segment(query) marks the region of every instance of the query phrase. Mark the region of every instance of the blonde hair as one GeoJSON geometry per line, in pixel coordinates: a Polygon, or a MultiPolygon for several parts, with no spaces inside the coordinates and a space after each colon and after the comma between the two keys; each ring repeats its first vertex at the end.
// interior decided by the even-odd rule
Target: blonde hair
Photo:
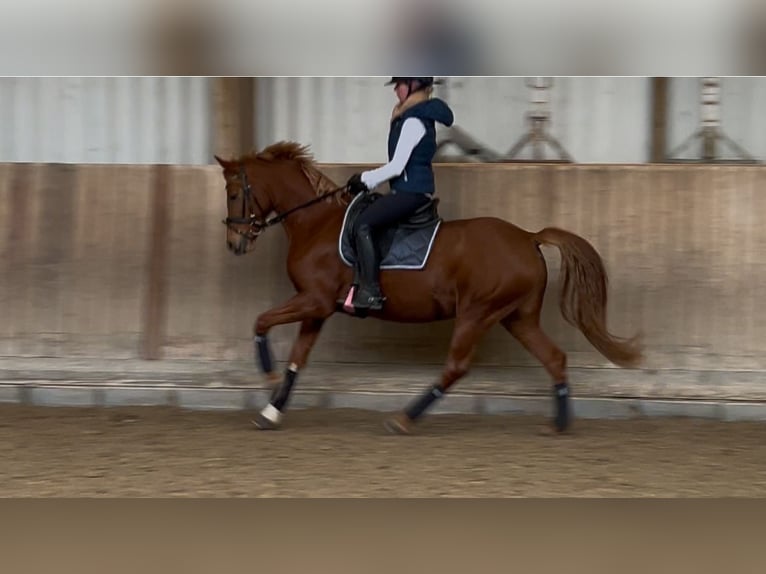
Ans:
{"type": "Polygon", "coordinates": [[[433,93],[433,87],[429,86],[410,94],[404,102],[395,105],[391,117],[392,120],[402,114],[403,112],[417,104],[421,103],[430,99],[433,93]]]}

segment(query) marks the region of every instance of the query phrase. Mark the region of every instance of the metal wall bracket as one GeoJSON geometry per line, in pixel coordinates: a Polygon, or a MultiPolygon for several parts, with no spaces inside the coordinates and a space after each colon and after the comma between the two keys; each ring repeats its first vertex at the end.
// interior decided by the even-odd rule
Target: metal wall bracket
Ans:
{"type": "Polygon", "coordinates": [[[445,130],[437,146],[436,161],[446,162],[453,161],[470,161],[490,163],[525,163],[529,162],[550,163],[570,163],[574,161],[572,157],[556,138],[549,133],[548,128],[550,121],[549,93],[553,85],[553,79],[539,77],[526,79],[526,85],[531,91],[530,101],[531,109],[525,114],[530,129],[504,154],[499,153],[482,144],[460,127],[454,126],[445,130]],[[532,160],[519,160],[519,156],[528,145],[532,147],[532,160]],[[457,147],[461,153],[458,157],[450,156],[444,150],[451,146],[457,147]],[[545,144],[549,145],[559,157],[553,158],[546,158],[545,144]]]}
{"type": "Polygon", "coordinates": [[[677,147],[668,154],[667,163],[738,163],[755,164],[760,163],[741,146],[731,139],[721,128],[720,110],[721,96],[721,83],[718,77],[706,77],[701,79],[701,126],[677,147]],[[700,141],[700,154],[698,158],[684,159],[680,155],[689,148],[695,141],[700,141]],[[724,159],[718,154],[721,148],[720,143],[727,144],[737,157],[733,159],[724,159]]]}

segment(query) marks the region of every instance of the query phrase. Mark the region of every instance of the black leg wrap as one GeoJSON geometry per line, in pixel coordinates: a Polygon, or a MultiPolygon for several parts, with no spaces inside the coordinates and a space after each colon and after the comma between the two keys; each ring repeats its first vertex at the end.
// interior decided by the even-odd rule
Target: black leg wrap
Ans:
{"type": "Polygon", "coordinates": [[[569,389],[567,383],[562,383],[554,385],[554,393],[556,404],[556,410],[555,425],[558,431],[564,431],[569,425],[569,389]]]}
{"type": "Polygon", "coordinates": [[[285,373],[285,378],[282,384],[278,385],[274,390],[270,399],[270,404],[274,406],[278,411],[282,412],[286,406],[291,394],[291,392],[297,376],[297,371],[289,369],[285,373]]]}
{"type": "Polygon", "coordinates": [[[422,395],[406,409],[405,413],[409,419],[414,421],[424,413],[434,402],[442,397],[446,393],[439,384],[435,385],[428,391],[422,395]]]}
{"type": "Polygon", "coordinates": [[[267,335],[259,336],[256,335],[254,339],[258,364],[263,373],[270,374],[273,370],[273,362],[267,335]]]}

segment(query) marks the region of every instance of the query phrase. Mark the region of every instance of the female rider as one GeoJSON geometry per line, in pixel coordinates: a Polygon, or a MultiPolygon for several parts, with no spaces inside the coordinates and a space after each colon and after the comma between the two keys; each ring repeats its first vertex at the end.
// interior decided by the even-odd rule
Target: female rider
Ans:
{"type": "Polygon", "coordinates": [[[363,211],[357,219],[354,238],[359,268],[360,285],[355,291],[352,303],[355,309],[382,310],[385,299],[379,285],[379,259],[375,243],[375,236],[379,231],[406,219],[430,200],[435,192],[435,184],[432,163],[436,150],[435,121],[450,127],[454,120],[453,112],[443,100],[431,97],[434,83],[434,77],[394,77],[385,85],[392,85],[399,100],[392,113],[388,141],[388,163],[376,169],[354,174],[347,182],[348,192],[354,195],[374,190],[385,181],[389,183],[390,193],[383,195],[363,211]]]}

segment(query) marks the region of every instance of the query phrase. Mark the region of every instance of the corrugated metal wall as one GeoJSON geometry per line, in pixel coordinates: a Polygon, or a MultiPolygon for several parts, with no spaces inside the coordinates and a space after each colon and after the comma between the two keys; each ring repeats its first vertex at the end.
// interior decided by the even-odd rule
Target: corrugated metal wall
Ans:
{"type": "MultiPolygon", "coordinates": [[[[208,78],[75,78],[0,78],[0,161],[59,163],[139,163],[209,164],[212,160],[212,79],[208,78]]],[[[256,99],[258,144],[262,146],[284,138],[310,143],[319,161],[339,163],[384,161],[388,118],[395,98],[381,77],[309,78],[258,78],[256,99]]],[[[579,163],[642,163],[648,161],[651,123],[650,80],[646,78],[556,78],[551,95],[552,133],[579,163]]],[[[524,78],[450,78],[440,92],[454,108],[458,125],[489,148],[504,155],[526,131],[525,115],[529,108],[529,93],[524,78]]],[[[722,117],[724,131],[757,158],[766,159],[766,78],[725,78],[722,87],[722,117]]],[[[669,148],[674,148],[697,129],[699,120],[699,79],[675,78],[670,81],[669,148]]]]}
{"type": "Polygon", "coordinates": [[[213,160],[210,151],[210,81],[206,78],[142,77],[91,78],[0,78],[0,161],[10,162],[81,163],[149,163],[206,164],[213,160]]]}
{"type": "MultiPolygon", "coordinates": [[[[281,139],[293,139],[311,144],[318,159],[328,162],[378,162],[384,159],[389,116],[395,100],[391,87],[385,87],[383,78],[266,78],[259,80],[258,142],[269,142],[281,139]]],[[[560,78],[555,80],[551,95],[552,133],[578,162],[642,163],[648,155],[650,115],[648,78],[560,78]]],[[[527,130],[525,115],[528,110],[530,93],[523,78],[449,78],[437,94],[448,100],[455,112],[456,124],[482,143],[501,154],[506,153],[527,130]]]]}
{"type": "MultiPolygon", "coordinates": [[[[379,162],[384,160],[388,117],[395,98],[381,78],[261,78],[258,83],[258,141],[263,144],[282,139],[292,139],[311,144],[317,158],[324,162],[379,162]]],[[[555,78],[551,96],[552,123],[549,131],[579,163],[645,163],[650,156],[651,110],[651,87],[649,78],[604,77],[555,78]]],[[[527,131],[525,115],[529,109],[530,93],[523,78],[449,78],[439,93],[448,100],[455,112],[457,124],[480,142],[500,154],[505,154],[527,131]]],[[[725,132],[758,158],[766,158],[766,78],[725,78],[722,84],[722,119],[725,132]]],[[[669,148],[675,147],[698,128],[700,103],[698,78],[673,78],[670,82],[670,107],[668,119],[669,148]]]]}
{"type": "MultiPolygon", "coordinates": [[[[720,115],[723,132],[757,159],[766,160],[766,77],[741,77],[739,78],[725,78],[721,85],[721,100],[720,115]]],[[[676,148],[699,129],[700,115],[700,80],[696,78],[674,78],[670,83],[669,111],[670,117],[668,140],[671,148],[676,148]]],[[[737,157],[726,145],[721,145],[721,151],[726,158],[737,157]]],[[[698,141],[696,146],[692,146],[685,155],[700,153],[698,141]]]]}
{"type": "MultiPolygon", "coordinates": [[[[649,147],[650,103],[648,99],[650,80],[646,78],[555,78],[550,94],[551,133],[574,158],[576,162],[637,163],[647,157],[649,147]]],[[[524,115],[529,111],[530,92],[524,78],[466,78],[447,83],[446,96],[454,109],[457,124],[486,145],[504,155],[530,129],[524,115]]],[[[531,157],[526,153],[523,158],[531,157]]]]}
{"type": "Polygon", "coordinates": [[[316,158],[322,162],[344,163],[349,162],[378,162],[385,156],[388,121],[394,102],[391,89],[383,86],[385,79],[364,77],[360,78],[259,78],[257,88],[257,140],[260,146],[282,139],[288,139],[310,144],[316,158]]]}

